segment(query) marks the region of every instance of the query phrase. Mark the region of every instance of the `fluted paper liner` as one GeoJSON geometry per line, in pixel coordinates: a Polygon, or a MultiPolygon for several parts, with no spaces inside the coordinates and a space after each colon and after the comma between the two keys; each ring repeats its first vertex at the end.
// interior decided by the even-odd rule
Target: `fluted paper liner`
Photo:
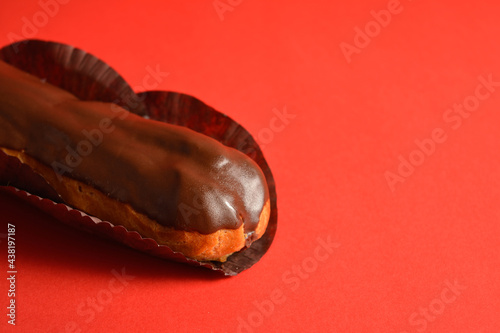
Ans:
{"type": "Polygon", "coordinates": [[[68,45],[37,40],[26,40],[12,44],[0,49],[0,59],[24,71],[28,72],[72,93],[82,100],[94,100],[115,103],[136,114],[167,123],[184,126],[213,138],[226,145],[242,151],[259,165],[265,175],[269,189],[271,208],[270,220],[265,234],[250,246],[228,257],[226,262],[202,262],[190,259],[151,239],[142,237],[139,233],[89,215],[79,210],[70,207],[61,202],[57,195],[40,176],[33,172],[29,166],[20,163],[15,159],[0,152],[0,184],[8,191],[66,224],[104,236],[146,253],[163,258],[205,267],[230,275],[235,275],[252,266],[267,252],[274,238],[277,227],[277,200],[274,178],[259,146],[249,133],[240,125],[229,117],[217,111],[194,97],[180,93],[164,91],[149,91],[136,94],[122,77],[108,65],[96,57],[86,52],[68,45]],[[27,188],[31,189],[31,194],[23,189],[27,188]]]}

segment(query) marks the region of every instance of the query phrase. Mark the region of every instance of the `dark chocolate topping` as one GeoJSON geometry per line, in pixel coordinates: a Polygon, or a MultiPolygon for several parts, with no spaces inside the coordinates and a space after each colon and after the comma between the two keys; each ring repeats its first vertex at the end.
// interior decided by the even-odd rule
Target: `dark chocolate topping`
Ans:
{"type": "Polygon", "coordinates": [[[186,128],[146,119],[131,113],[113,104],[94,101],[81,101],[69,93],[0,61],[0,146],[18,150],[25,150],[27,154],[50,166],[59,174],[79,180],[100,190],[112,198],[131,205],[135,209],[161,224],[181,230],[192,231],[208,234],[223,228],[236,229],[244,223],[246,232],[252,232],[258,224],[262,209],[269,196],[265,178],[257,164],[241,152],[225,146],[213,139],[186,128]]]}

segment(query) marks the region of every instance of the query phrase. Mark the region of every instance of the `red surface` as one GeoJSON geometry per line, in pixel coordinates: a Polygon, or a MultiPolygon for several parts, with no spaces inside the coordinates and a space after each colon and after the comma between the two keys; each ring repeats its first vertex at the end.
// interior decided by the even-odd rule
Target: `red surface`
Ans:
{"type": "MultiPolygon", "coordinates": [[[[483,86],[480,76],[500,82],[498,2],[491,1],[463,3],[455,1],[401,0],[399,7],[386,0],[350,2],[246,1],[220,1],[234,4],[220,18],[211,1],[184,2],[142,1],[97,1],[65,0],[45,22],[39,1],[3,2],[0,6],[0,45],[9,44],[9,33],[71,44],[93,53],[112,65],[140,92],[149,66],[169,73],[156,88],[190,93],[240,122],[260,140],[277,182],[279,215],[277,236],[269,252],[251,269],[234,278],[219,278],[204,270],[159,260],[67,227],[7,195],[0,193],[1,233],[6,234],[6,223],[15,223],[17,240],[16,331],[26,332],[336,332],[498,332],[500,303],[499,214],[500,181],[499,158],[500,86],[483,86]],[[397,175],[401,156],[421,165],[400,170],[403,174],[391,189],[386,179],[387,171],[397,175]],[[477,101],[473,111],[464,118],[448,108],[477,101]],[[389,8],[398,14],[378,15],[385,27],[372,23],[374,12],[389,8]],[[359,45],[348,62],[340,46],[359,45]],[[123,271],[134,278],[119,284],[113,272],[123,271]],[[284,110],[294,117],[283,122],[274,120],[284,110]],[[367,28],[372,37],[357,36],[356,27],[367,28]],[[335,243],[326,253],[318,239],[335,243]],[[32,32],[25,28],[35,17],[39,25],[32,32]],[[417,142],[423,142],[427,155],[417,152],[417,142]],[[97,299],[95,309],[87,304],[97,299]]],[[[7,322],[8,286],[3,278],[0,287],[2,318],[0,330],[15,331],[7,322]]],[[[2,270],[7,276],[6,239],[1,238],[2,270]]]]}

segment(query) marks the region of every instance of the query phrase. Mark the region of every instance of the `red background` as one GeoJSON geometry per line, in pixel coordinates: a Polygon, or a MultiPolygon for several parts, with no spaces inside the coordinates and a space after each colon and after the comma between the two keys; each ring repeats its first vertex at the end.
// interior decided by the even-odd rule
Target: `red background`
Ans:
{"type": "MultiPolygon", "coordinates": [[[[473,103],[480,76],[500,82],[499,3],[494,1],[460,2],[456,1],[402,0],[398,6],[387,0],[335,2],[220,0],[231,7],[219,16],[213,1],[118,1],[70,0],[49,9],[52,16],[44,15],[44,1],[3,1],[0,5],[0,46],[9,44],[13,35],[68,43],[96,55],[114,67],[137,90],[141,90],[148,66],[170,73],[156,88],[188,93],[236,119],[261,142],[277,183],[279,216],[277,236],[269,252],[253,268],[233,278],[219,278],[208,271],[157,259],[72,229],[0,192],[1,233],[5,235],[7,222],[16,224],[17,253],[16,330],[20,332],[376,332],[500,332],[499,187],[500,183],[499,158],[500,87],[494,87],[469,116],[445,120],[454,104],[473,103]],[[400,157],[418,162],[391,188],[386,179],[386,172],[398,173],[400,157]],[[110,293],[109,284],[122,269],[132,277],[118,293],[110,293]],[[269,135],[275,112],[285,110],[295,117],[269,135]],[[317,258],[318,237],[340,244],[317,258]],[[389,6],[398,13],[385,18],[382,28],[373,17],[389,6]],[[428,140],[435,129],[442,129],[446,139],[432,147],[428,140]],[[357,51],[346,58],[341,49],[342,42],[357,46],[357,51]],[[418,152],[417,141],[427,142],[428,156],[418,152]],[[86,302],[100,297],[105,304],[92,308],[86,302]],[[370,37],[357,36],[356,27],[369,30],[370,37]]],[[[1,330],[12,329],[6,322],[8,285],[3,277],[0,286],[1,330]]],[[[6,240],[2,238],[1,268],[6,272],[6,240]]],[[[480,97],[489,91],[480,86],[480,97]]]]}

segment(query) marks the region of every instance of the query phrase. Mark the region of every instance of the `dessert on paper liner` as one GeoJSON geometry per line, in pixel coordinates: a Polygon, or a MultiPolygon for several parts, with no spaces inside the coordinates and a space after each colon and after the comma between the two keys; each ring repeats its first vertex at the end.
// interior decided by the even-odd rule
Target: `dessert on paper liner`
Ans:
{"type": "MultiPolygon", "coordinates": [[[[207,147],[214,147],[210,157],[219,156],[218,143],[235,149],[227,149],[228,156],[234,156],[235,162],[230,169],[252,181],[248,190],[244,179],[225,185],[228,190],[237,186],[244,191],[244,202],[241,206],[248,207],[250,203],[260,202],[259,215],[253,214],[255,228],[247,230],[244,221],[250,221],[251,214],[245,217],[240,211],[237,216],[241,220],[239,229],[245,238],[234,253],[217,257],[196,257],[160,244],[150,237],[144,236],[145,232],[129,230],[124,225],[117,225],[88,214],[65,203],[59,194],[61,190],[53,190],[49,177],[40,177],[42,166],[28,156],[10,149],[0,149],[0,183],[2,190],[11,193],[35,206],[64,223],[114,240],[155,256],[209,268],[229,276],[237,274],[255,264],[268,250],[276,233],[277,223],[277,205],[275,183],[270,169],[258,144],[243,127],[227,116],[213,109],[194,97],[174,92],[160,91],[149,91],[136,94],[117,72],[96,57],[81,50],[64,44],[35,40],[25,40],[6,46],[0,50],[0,60],[16,68],[69,93],[81,101],[95,101],[115,104],[123,112],[130,112],[129,122],[149,123],[143,119],[156,120],[170,125],[175,131],[179,126],[181,136],[185,128],[205,145],[204,137],[208,137],[207,147]],[[266,193],[259,195],[251,191],[258,179],[266,186],[266,193]],[[253,178],[248,178],[252,172],[256,174],[253,178]]],[[[198,182],[189,183],[187,189],[195,187],[207,188],[203,182],[209,183],[213,180],[202,175],[194,177],[198,182]]],[[[218,239],[236,234],[237,221],[233,221],[218,239]]],[[[85,193],[85,183],[75,181],[74,186],[85,193]]],[[[199,206],[186,206],[188,215],[199,206]]],[[[225,221],[228,214],[222,215],[220,209],[213,216],[223,216],[225,221]]],[[[131,210],[138,217],[144,212],[131,210]]],[[[201,219],[198,224],[209,231],[201,219]]],[[[181,142],[182,150],[187,150],[185,142],[181,142]]],[[[204,215],[198,214],[194,218],[203,219],[204,215]]],[[[89,195],[103,194],[98,190],[89,195]]],[[[115,167],[118,175],[121,164],[115,167]]],[[[65,178],[62,184],[72,183],[65,178]]],[[[120,205],[124,200],[114,200],[120,205]]],[[[149,130],[146,124],[145,133],[149,130]]],[[[135,187],[129,192],[135,192],[135,187]]],[[[217,174],[214,179],[220,178],[217,174]]]]}

